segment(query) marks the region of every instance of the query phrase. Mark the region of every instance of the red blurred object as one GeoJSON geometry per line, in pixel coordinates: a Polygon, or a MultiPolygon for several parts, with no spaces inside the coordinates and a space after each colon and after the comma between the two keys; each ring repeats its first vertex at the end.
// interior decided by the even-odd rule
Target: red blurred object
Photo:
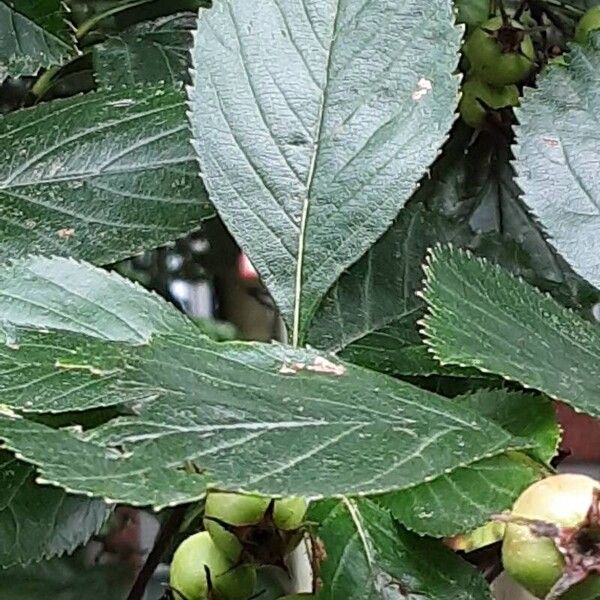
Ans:
{"type": "Polygon", "coordinates": [[[138,557],[141,553],[140,546],[140,512],[135,509],[127,507],[118,507],[113,514],[113,525],[110,532],[106,537],[104,541],[104,547],[106,552],[116,554],[127,560],[138,557]]]}
{"type": "Polygon", "coordinates": [[[556,415],[563,430],[563,436],[561,444],[561,449],[568,453],[570,458],[578,461],[589,462],[600,462],[600,420],[594,418],[583,414],[577,413],[565,404],[557,401],[555,404],[556,415]]]}
{"type": "Polygon", "coordinates": [[[259,277],[258,273],[247,256],[243,253],[239,253],[237,262],[238,274],[241,280],[246,281],[258,281],[259,277]]]}

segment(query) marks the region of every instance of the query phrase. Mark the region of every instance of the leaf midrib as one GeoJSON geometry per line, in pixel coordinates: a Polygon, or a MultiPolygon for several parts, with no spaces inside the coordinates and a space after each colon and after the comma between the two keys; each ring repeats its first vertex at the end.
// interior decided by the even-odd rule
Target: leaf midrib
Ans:
{"type": "Polygon", "coordinates": [[[306,184],[306,192],[303,203],[299,234],[298,253],[296,268],[294,305],[292,336],[292,346],[298,347],[300,339],[300,328],[304,259],[307,226],[311,195],[315,178],[320,146],[320,139],[323,127],[325,115],[325,107],[329,77],[332,61],[333,51],[340,12],[341,0],[336,0],[335,12],[325,71],[325,79],[319,108],[318,123],[315,135],[315,144],[306,184]]]}

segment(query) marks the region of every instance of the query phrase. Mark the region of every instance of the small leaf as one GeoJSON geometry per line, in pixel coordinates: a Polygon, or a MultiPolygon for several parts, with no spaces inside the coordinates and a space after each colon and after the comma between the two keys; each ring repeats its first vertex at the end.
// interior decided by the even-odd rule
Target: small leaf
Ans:
{"type": "Polygon", "coordinates": [[[107,87],[125,85],[133,86],[142,83],[156,83],[165,82],[177,87],[188,81],[190,64],[190,50],[192,43],[192,32],[195,27],[195,17],[189,14],[181,13],[159,18],[153,21],[145,21],[134,26],[117,35],[112,35],[104,42],[93,47],[93,54],[96,71],[96,79],[100,87],[107,87]]]}
{"type": "Polygon", "coordinates": [[[491,594],[484,579],[476,570],[439,542],[418,536],[397,525],[387,512],[368,499],[319,502],[312,510],[309,518],[319,523],[317,533],[324,546],[326,558],[321,564],[320,575],[323,585],[318,597],[324,600],[385,600],[407,598],[415,598],[431,600],[491,600],[491,594]]]}
{"type": "Polygon", "coordinates": [[[497,423],[515,436],[535,441],[536,447],[528,451],[535,459],[548,465],[557,452],[560,436],[560,430],[556,420],[554,408],[550,400],[540,395],[506,391],[499,390],[479,390],[473,393],[454,398],[453,402],[459,403],[474,410],[497,423]]]}
{"type": "Polygon", "coordinates": [[[424,323],[424,331],[428,343],[438,359],[444,363],[473,367],[518,381],[524,386],[540,390],[555,399],[564,401],[577,410],[600,417],[600,329],[560,305],[551,298],[519,280],[500,268],[456,250],[438,248],[432,254],[428,268],[425,295],[429,310],[424,323]]]}
{"type": "Polygon", "coordinates": [[[76,53],[63,12],[62,0],[0,0],[0,82],[7,76],[15,77],[36,75],[41,67],[47,68],[54,65],[60,65],[69,57],[76,53]]]}
{"type": "Polygon", "coordinates": [[[0,568],[6,568],[13,565],[33,562],[71,552],[78,546],[88,541],[101,527],[109,514],[109,509],[101,502],[82,497],[70,496],[60,489],[35,485],[35,470],[30,466],[17,460],[7,452],[0,452],[0,568]]]}
{"type": "Polygon", "coordinates": [[[418,181],[435,157],[455,116],[458,80],[454,75],[460,41],[449,0],[383,0],[365,3],[361,0],[272,0],[250,4],[245,0],[223,0],[199,19],[193,58],[195,74],[190,94],[191,118],[195,145],[211,197],[226,224],[259,271],[292,332],[293,344],[303,341],[308,325],[324,294],[350,264],[356,261],[384,232],[416,187],[418,181]]]}
{"type": "Polygon", "coordinates": [[[151,86],[110,92],[99,92],[39,105],[33,108],[12,113],[0,120],[0,261],[37,252],[73,256],[99,263],[109,263],[169,241],[197,227],[201,219],[213,213],[199,178],[188,137],[182,94],[175,90],[151,86]]]}
{"type": "Polygon", "coordinates": [[[433,480],[402,491],[386,494],[376,499],[377,503],[390,510],[394,517],[409,529],[423,535],[438,537],[450,536],[471,531],[489,521],[492,515],[509,508],[520,493],[541,476],[541,469],[532,461],[528,462],[523,455],[514,454],[491,457],[441,476],[433,480]]]}
{"type": "Polygon", "coordinates": [[[0,313],[2,317],[2,332],[9,347],[18,341],[10,337],[17,334],[13,327],[42,330],[57,330],[81,334],[90,338],[139,344],[146,343],[157,333],[166,333],[174,329],[182,330],[190,325],[190,321],[163,299],[115,273],[108,273],[85,263],[67,259],[33,256],[0,268],[0,313]]]}
{"type": "MultiPolygon", "coordinates": [[[[377,502],[388,509],[405,526],[419,533],[437,537],[448,536],[466,532],[486,523],[492,516],[510,507],[521,492],[532,483],[541,477],[545,470],[542,464],[537,463],[521,453],[512,453],[505,455],[488,458],[464,468],[457,469],[434,480],[403,491],[389,494],[377,498],[377,502]]],[[[494,421],[514,435],[532,440],[537,446],[526,452],[543,463],[548,463],[556,451],[559,439],[559,432],[551,402],[542,396],[501,390],[479,390],[474,393],[455,398],[451,401],[473,409],[494,421]]]]}
{"type": "Polygon", "coordinates": [[[527,90],[521,108],[517,113],[520,124],[517,130],[518,144],[515,149],[518,183],[523,190],[525,200],[542,223],[556,248],[579,274],[600,288],[600,170],[598,166],[598,135],[597,116],[600,109],[600,82],[597,76],[600,65],[600,39],[596,38],[585,48],[573,45],[567,57],[567,66],[549,66],[535,89],[527,90]]]}

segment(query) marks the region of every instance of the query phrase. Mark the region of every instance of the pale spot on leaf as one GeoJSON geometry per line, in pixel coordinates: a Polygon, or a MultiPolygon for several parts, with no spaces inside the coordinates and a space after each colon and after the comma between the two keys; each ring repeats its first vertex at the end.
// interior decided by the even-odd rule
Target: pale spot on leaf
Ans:
{"type": "Polygon", "coordinates": [[[418,101],[428,94],[432,89],[432,85],[431,81],[425,78],[420,78],[417,84],[417,89],[413,92],[412,97],[413,100],[418,101]]]}
{"type": "Polygon", "coordinates": [[[317,357],[312,364],[300,363],[283,364],[278,373],[292,375],[304,370],[322,374],[329,374],[339,376],[346,374],[346,369],[343,365],[335,363],[323,357],[317,357]]]}
{"type": "Polygon", "coordinates": [[[68,239],[74,236],[75,234],[75,229],[71,228],[63,228],[57,231],[57,233],[58,237],[62,239],[68,239]]]}

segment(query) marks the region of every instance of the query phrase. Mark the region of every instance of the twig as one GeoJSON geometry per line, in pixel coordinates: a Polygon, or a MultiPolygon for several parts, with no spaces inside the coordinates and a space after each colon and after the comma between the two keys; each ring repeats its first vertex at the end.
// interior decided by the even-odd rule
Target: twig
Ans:
{"type": "Polygon", "coordinates": [[[178,531],[186,515],[187,507],[183,505],[175,508],[162,528],[159,533],[153,548],[139,573],[126,600],[142,600],[148,583],[160,562],[161,558],[173,537],[178,531]]]}

